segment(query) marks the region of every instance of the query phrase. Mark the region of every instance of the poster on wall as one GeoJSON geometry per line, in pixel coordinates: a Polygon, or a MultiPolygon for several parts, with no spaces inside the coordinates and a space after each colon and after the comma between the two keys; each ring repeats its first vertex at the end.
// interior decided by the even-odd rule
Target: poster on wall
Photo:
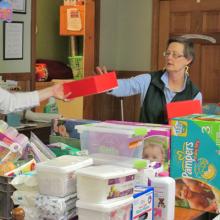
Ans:
{"type": "Polygon", "coordinates": [[[16,22],[9,22],[11,23],[5,22],[3,24],[3,59],[6,60],[16,60],[23,59],[23,42],[24,26],[24,22],[18,21],[14,21],[16,22]]]}

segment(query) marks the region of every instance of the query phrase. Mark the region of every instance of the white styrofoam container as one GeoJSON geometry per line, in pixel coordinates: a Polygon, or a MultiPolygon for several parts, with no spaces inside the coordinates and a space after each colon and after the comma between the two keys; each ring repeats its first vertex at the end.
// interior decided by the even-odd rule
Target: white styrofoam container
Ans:
{"type": "Polygon", "coordinates": [[[111,165],[102,165],[98,166],[93,166],[80,169],[76,171],[77,179],[77,195],[80,200],[87,202],[92,202],[97,203],[109,201],[119,200],[125,197],[129,197],[133,194],[134,186],[134,180],[137,170],[135,169],[111,165]]]}
{"type": "Polygon", "coordinates": [[[80,168],[88,166],[93,164],[93,159],[89,157],[77,156],[68,155],[64,155],[44,162],[38,163],[36,168],[37,172],[37,177],[39,188],[39,190],[40,194],[60,197],[64,197],[68,195],[76,192],[76,178],[75,171],[80,168]]]}
{"type": "Polygon", "coordinates": [[[89,220],[87,219],[96,220],[130,220],[130,215],[131,207],[133,200],[132,196],[127,198],[123,199],[114,202],[98,203],[87,203],[80,200],[79,199],[76,203],[77,208],[78,206],[78,219],[81,220],[89,220]]]}

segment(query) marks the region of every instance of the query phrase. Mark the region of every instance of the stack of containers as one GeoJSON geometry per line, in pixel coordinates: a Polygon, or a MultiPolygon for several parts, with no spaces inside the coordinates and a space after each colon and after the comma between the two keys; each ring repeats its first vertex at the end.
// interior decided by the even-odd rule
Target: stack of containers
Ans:
{"type": "Polygon", "coordinates": [[[78,220],[86,220],[90,219],[95,220],[130,220],[130,213],[133,200],[134,182],[135,175],[137,172],[137,170],[131,168],[127,168],[119,166],[109,165],[101,165],[97,166],[93,166],[80,169],[76,172],[77,178],[77,195],[79,199],[76,203],[76,205],[78,208],[78,220]]]}
{"type": "Polygon", "coordinates": [[[0,219],[3,219],[7,220],[12,218],[11,213],[11,211],[13,207],[13,203],[11,197],[15,189],[10,183],[12,179],[12,177],[8,177],[0,176],[0,219]]]}
{"type": "MultiPolygon", "coordinates": [[[[169,161],[170,157],[169,153],[170,141],[170,126],[157,125],[141,123],[112,121],[108,121],[104,122],[96,123],[88,125],[78,125],[76,128],[80,134],[81,150],[87,150],[94,157],[96,161],[97,155],[104,154],[102,155],[118,156],[134,158],[143,158],[150,161],[149,165],[144,168],[147,172],[148,178],[153,177],[163,170],[169,171],[169,161]]],[[[144,190],[142,194],[134,196],[135,200],[133,206],[134,210],[132,215],[138,217],[139,215],[140,207],[137,203],[142,202],[142,198],[145,197],[149,198],[149,202],[146,203],[144,210],[141,210],[141,214],[148,215],[149,220],[153,214],[153,188],[148,188],[149,191],[144,190]]],[[[95,209],[95,208],[83,203],[79,191],[78,194],[80,199],[77,204],[79,208],[80,220],[87,219],[84,216],[85,210],[91,209],[95,209]]],[[[82,184],[77,182],[77,187],[82,184]]],[[[147,186],[147,176],[146,178],[146,182],[145,186],[147,186]]],[[[101,159],[106,160],[106,156],[101,159]]],[[[100,207],[102,211],[105,208],[100,207]]],[[[118,162],[114,163],[118,165],[118,162]]],[[[89,215],[93,215],[90,212],[89,215]]],[[[80,182],[80,177],[78,179],[80,182]]],[[[111,219],[110,217],[106,219],[111,219]]]]}
{"type": "Polygon", "coordinates": [[[76,209],[75,205],[76,201],[76,177],[75,172],[76,170],[93,164],[93,159],[88,157],[78,156],[65,155],[46,161],[47,162],[38,163],[36,168],[37,172],[37,177],[40,195],[37,197],[36,205],[39,209],[41,214],[40,219],[49,219],[53,220],[64,219],[69,219],[76,215],[76,209]]]}
{"type": "Polygon", "coordinates": [[[29,174],[21,174],[14,177],[11,183],[16,189],[11,197],[14,203],[14,205],[18,206],[24,210],[25,216],[25,220],[34,220],[39,219],[39,212],[36,206],[35,205],[35,201],[38,194],[38,189],[36,177],[36,172],[34,171],[32,172],[27,173],[29,174]]]}

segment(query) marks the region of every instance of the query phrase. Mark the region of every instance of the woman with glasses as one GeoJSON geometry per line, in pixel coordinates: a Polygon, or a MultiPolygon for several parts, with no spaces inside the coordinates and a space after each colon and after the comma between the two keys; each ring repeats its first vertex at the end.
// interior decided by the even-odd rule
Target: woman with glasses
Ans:
{"type": "MultiPolygon", "coordinates": [[[[164,70],[143,74],[127,79],[118,79],[118,88],[114,89],[107,93],[118,97],[122,97],[134,95],[139,94],[141,95],[141,105],[140,120],[141,122],[167,124],[166,108],[166,104],[171,102],[187,100],[192,100],[197,99],[202,101],[202,94],[198,89],[192,82],[189,77],[188,71],[189,65],[193,62],[194,58],[194,50],[193,43],[189,39],[182,37],[177,37],[168,39],[167,48],[164,53],[165,59],[165,66],[164,70]]],[[[101,74],[107,72],[105,67],[102,68],[96,67],[97,73],[101,74]]]]}

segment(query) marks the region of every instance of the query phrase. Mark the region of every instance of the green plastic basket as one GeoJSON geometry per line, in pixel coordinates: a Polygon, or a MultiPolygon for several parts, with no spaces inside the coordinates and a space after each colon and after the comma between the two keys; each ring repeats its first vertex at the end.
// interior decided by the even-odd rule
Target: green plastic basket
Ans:
{"type": "Polygon", "coordinates": [[[83,56],[73,56],[71,57],[72,56],[68,57],[70,66],[72,70],[73,74],[73,78],[77,80],[80,79],[84,78],[83,77],[83,56]]]}

